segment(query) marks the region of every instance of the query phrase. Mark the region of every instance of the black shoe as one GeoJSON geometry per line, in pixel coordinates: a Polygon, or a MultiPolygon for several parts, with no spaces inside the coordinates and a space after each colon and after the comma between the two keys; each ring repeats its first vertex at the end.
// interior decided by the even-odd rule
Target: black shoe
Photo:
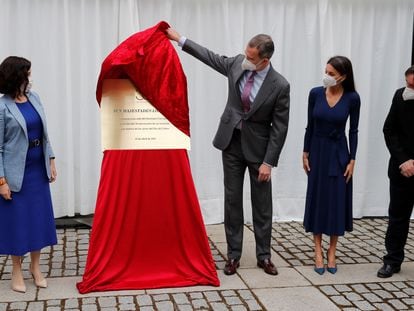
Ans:
{"type": "Polygon", "coordinates": [[[275,266],[269,258],[266,259],[257,261],[257,265],[258,267],[263,269],[265,273],[272,275],[277,275],[278,273],[278,272],[275,266]]]}
{"type": "Polygon", "coordinates": [[[378,270],[377,275],[378,277],[383,278],[387,278],[391,277],[394,273],[398,273],[400,270],[400,266],[396,267],[389,264],[385,264],[378,270]]]}
{"type": "Polygon", "coordinates": [[[224,274],[228,275],[232,275],[236,273],[237,271],[237,269],[240,265],[240,263],[238,259],[229,259],[226,263],[225,267],[224,268],[224,274]]]}

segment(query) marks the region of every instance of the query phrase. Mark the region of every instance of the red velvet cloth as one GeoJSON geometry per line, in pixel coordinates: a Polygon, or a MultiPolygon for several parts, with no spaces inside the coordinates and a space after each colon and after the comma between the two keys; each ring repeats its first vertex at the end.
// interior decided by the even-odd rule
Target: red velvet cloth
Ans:
{"type": "MultiPolygon", "coordinates": [[[[192,177],[186,150],[106,150],[104,155],[87,260],[83,280],[76,285],[80,293],[99,291],[204,285],[220,286],[209,245],[192,177]]],[[[184,132],[189,134],[188,111],[186,87],[186,80],[176,53],[163,31],[169,26],[163,22],[154,27],[131,36],[109,55],[103,64],[97,90],[97,100],[101,99],[103,80],[107,78],[129,78],[147,99],[174,124],[184,132]]]]}
{"type": "Polygon", "coordinates": [[[179,129],[189,136],[189,114],[187,96],[187,81],[177,54],[174,48],[164,32],[170,26],[165,22],[161,22],[153,27],[133,35],[120,44],[115,50],[111,52],[103,62],[98,82],[96,94],[97,101],[100,103],[102,95],[102,87],[104,79],[128,78],[132,81],[140,93],[168,119],[173,124],[179,129]]]}

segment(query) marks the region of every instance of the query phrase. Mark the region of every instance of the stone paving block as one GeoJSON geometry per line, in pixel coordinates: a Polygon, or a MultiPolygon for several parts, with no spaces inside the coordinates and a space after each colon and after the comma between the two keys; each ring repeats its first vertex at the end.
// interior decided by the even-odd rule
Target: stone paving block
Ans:
{"type": "Polygon", "coordinates": [[[203,297],[202,293],[198,292],[192,292],[194,293],[190,293],[190,298],[193,299],[199,299],[203,298],[203,297]]]}
{"type": "Polygon", "coordinates": [[[223,303],[211,303],[212,310],[217,311],[225,311],[229,310],[225,304],[223,303]]]}
{"type": "Polygon", "coordinates": [[[404,310],[408,309],[407,305],[406,305],[398,299],[391,299],[387,301],[389,302],[388,303],[398,310],[404,310]]]}
{"type": "Polygon", "coordinates": [[[373,293],[363,293],[362,296],[371,303],[382,302],[382,299],[373,293]]]}
{"type": "Polygon", "coordinates": [[[137,309],[136,305],[134,304],[120,304],[118,307],[119,310],[122,311],[133,311],[137,309]]]}
{"type": "Polygon", "coordinates": [[[247,305],[249,310],[254,311],[262,310],[263,309],[258,303],[256,300],[246,300],[245,302],[247,305]]]}
{"type": "Polygon", "coordinates": [[[344,293],[344,295],[348,300],[353,302],[361,300],[363,300],[363,299],[359,294],[352,292],[348,292],[344,293]]]}
{"type": "Polygon", "coordinates": [[[388,299],[393,298],[393,295],[390,293],[384,290],[375,290],[374,293],[383,299],[388,299]]]}
{"type": "Polygon", "coordinates": [[[402,291],[408,295],[413,296],[414,296],[414,288],[404,288],[402,291]]]}
{"type": "Polygon", "coordinates": [[[7,307],[8,304],[6,303],[0,303],[0,311],[6,311],[7,307]]]}
{"type": "Polygon", "coordinates": [[[354,284],[350,286],[354,289],[357,293],[363,294],[361,293],[369,293],[370,291],[369,289],[362,284],[354,284]]]}
{"type": "Polygon", "coordinates": [[[383,303],[376,303],[378,304],[374,304],[374,306],[377,310],[388,311],[394,311],[394,307],[393,309],[389,304],[383,303]]]}
{"type": "Polygon", "coordinates": [[[117,305],[117,302],[115,297],[99,297],[98,300],[99,305],[101,308],[114,307],[117,305]]]}
{"type": "Polygon", "coordinates": [[[223,297],[232,296],[236,296],[236,292],[232,290],[229,290],[221,292],[221,294],[223,297]]]}
{"type": "Polygon", "coordinates": [[[247,300],[251,299],[255,299],[251,291],[249,290],[239,290],[238,293],[242,299],[247,300]]]}
{"type": "Polygon", "coordinates": [[[234,305],[236,306],[231,306],[231,310],[234,311],[247,311],[246,307],[242,305],[234,305]]]}
{"type": "Polygon", "coordinates": [[[121,304],[133,304],[134,302],[134,297],[130,296],[122,296],[118,297],[118,302],[121,304]]]}
{"type": "Polygon", "coordinates": [[[381,286],[379,284],[375,284],[375,283],[373,284],[366,284],[367,287],[371,290],[377,290],[381,289],[381,286]]]}
{"type": "Polygon", "coordinates": [[[28,311],[43,311],[45,309],[45,305],[43,301],[41,302],[37,302],[38,301],[34,302],[29,302],[27,308],[28,311]]]}
{"type": "Polygon", "coordinates": [[[83,304],[82,302],[82,311],[97,311],[98,309],[96,305],[97,304],[83,304]]]}
{"type": "Polygon", "coordinates": [[[414,305],[414,298],[408,298],[401,300],[406,304],[410,305],[414,305]]]}
{"type": "Polygon", "coordinates": [[[168,295],[169,294],[160,294],[158,295],[154,295],[153,297],[154,301],[161,301],[168,300],[170,299],[168,295]]]}
{"type": "Polygon", "coordinates": [[[407,287],[407,285],[403,282],[395,282],[392,284],[398,288],[398,289],[402,289],[407,287]]]}
{"type": "Polygon", "coordinates": [[[373,305],[366,301],[353,301],[353,302],[359,310],[365,311],[366,310],[376,310],[376,309],[373,305]]]}
{"type": "Polygon", "coordinates": [[[310,285],[310,283],[299,273],[293,268],[279,268],[278,270],[279,274],[276,276],[266,274],[262,269],[242,269],[238,270],[241,277],[247,285],[251,288],[260,288],[281,287],[304,286],[310,285]]]}
{"type": "Polygon", "coordinates": [[[309,286],[307,287],[283,288],[261,289],[252,290],[267,310],[274,310],[276,305],[281,310],[305,310],[309,311],[332,310],[340,310],[331,301],[315,288],[309,286]]]}
{"type": "Polygon", "coordinates": [[[10,309],[13,310],[25,310],[27,306],[27,302],[13,302],[11,303],[10,304],[10,309]]]}
{"type": "Polygon", "coordinates": [[[61,305],[61,300],[55,299],[49,299],[51,300],[47,300],[47,305],[50,306],[57,306],[61,305]]]}
{"type": "Polygon", "coordinates": [[[345,292],[349,292],[353,290],[348,286],[346,285],[334,285],[334,286],[338,291],[342,293],[345,292]]]}
{"type": "Polygon", "coordinates": [[[175,304],[180,304],[185,305],[183,304],[188,304],[190,303],[187,297],[184,293],[180,293],[178,294],[174,294],[172,295],[174,300],[177,303],[175,304]]]}
{"type": "Polygon", "coordinates": [[[343,296],[339,295],[337,295],[329,297],[336,305],[341,306],[352,306],[352,303],[343,296]]]}
{"type": "Polygon", "coordinates": [[[152,300],[150,295],[138,295],[137,297],[136,295],[137,302],[139,306],[144,306],[153,305],[152,300]]]}
{"type": "Polygon", "coordinates": [[[193,309],[193,307],[189,304],[185,304],[181,305],[177,305],[177,307],[178,311],[192,311],[193,309]]]}
{"type": "Polygon", "coordinates": [[[78,299],[70,299],[66,300],[64,306],[66,307],[64,308],[71,309],[75,309],[79,307],[79,303],[78,299]]]}
{"type": "Polygon", "coordinates": [[[329,285],[327,286],[322,286],[318,288],[327,295],[329,296],[338,295],[340,294],[338,292],[333,286],[329,285]]]}
{"type": "Polygon", "coordinates": [[[156,310],[161,311],[174,311],[174,306],[172,302],[170,301],[161,301],[156,303],[156,310]]]}
{"type": "Polygon", "coordinates": [[[239,297],[233,297],[229,296],[231,297],[224,297],[225,301],[227,304],[228,305],[238,305],[242,304],[242,302],[239,297]]]}
{"type": "MultiPolygon", "coordinates": [[[[219,294],[217,294],[219,293],[215,291],[211,291],[209,292],[205,292],[204,295],[206,297],[207,301],[212,302],[220,301],[222,300],[219,294]]],[[[247,289],[246,291],[248,292],[247,289]]]]}
{"type": "Polygon", "coordinates": [[[401,298],[399,299],[411,297],[405,293],[401,291],[397,291],[399,292],[393,292],[393,295],[397,298],[401,298]]]}
{"type": "Polygon", "coordinates": [[[208,308],[208,304],[206,300],[204,299],[194,299],[196,300],[192,300],[191,302],[194,307],[194,308],[199,309],[206,309],[208,308]]]}
{"type": "Polygon", "coordinates": [[[154,311],[154,308],[151,306],[143,306],[145,307],[141,307],[140,310],[141,311],[154,311]]]}

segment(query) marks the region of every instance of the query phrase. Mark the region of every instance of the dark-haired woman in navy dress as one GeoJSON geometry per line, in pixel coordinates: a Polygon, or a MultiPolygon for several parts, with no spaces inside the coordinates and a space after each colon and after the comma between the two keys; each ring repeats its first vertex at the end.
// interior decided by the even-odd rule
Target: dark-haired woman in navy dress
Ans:
{"type": "Polygon", "coordinates": [[[352,178],[354,169],[357,146],[357,141],[360,105],[360,97],[355,90],[352,64],[348,58],[341,56],[336,56],[328,59],[323,80],[324,86],[314,88],[310,91],[308,107],[308,122],[305,135],[303,154],[303,167],[308,176],[304,222],[305,232],[312,232],[314,236],[315,250],[315,265],[314,270],[319,274],[323,274],[325,270],[323,258],[322,234],[330,236],[329,247],[326,254],[327,260],[327,271],[333,274],[337,272],[336,259],[335,255],[338,237],[344,235],[345,231],[352,231],[353,227],[352,206],[352,178]],[[349,118],[349,149],[345,132],[346,123],[349,118]]]}
{"type": "Polygon", "coordinates": [[[56,244],[57,240],[49,183],[56,179],[56,172],[54,156],[49,140],[47,132],[45,115],[38,95],[30,91],[31,62],[25,59],[11,55],[0,64],[0,93],[5,94],[0,99],[0,255],[11,255],[13,265],[11,286],[14,291],[21,292],[26,291],[21,265],[23,256],[29,252],[31,257],[30,270],[36,286],[41,287],[47,287],[47,282],[40,270],[40,249],[56,244]]]}

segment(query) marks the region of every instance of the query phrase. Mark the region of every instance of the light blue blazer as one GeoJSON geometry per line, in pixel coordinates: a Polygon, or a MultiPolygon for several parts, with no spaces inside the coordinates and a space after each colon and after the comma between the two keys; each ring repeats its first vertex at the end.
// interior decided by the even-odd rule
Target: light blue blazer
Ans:
{"type": "MultiPolygon", "coordinates": [[[[16,192],[20,191],[22,185],[26,160],[29,144],[26,122],[15,102],[10,96],[5,95],[0,98],[0,177],[5,176],[11,191],[16,192]]],[[[39,97],[36,93],[30,92],[27,97],[40,116],[43,124],[43,135],[42,139],[45,164],[48,178],[51,179],[50,164],[50,159],[54,154],[48,137],[45,114],[39,97]]]]}

